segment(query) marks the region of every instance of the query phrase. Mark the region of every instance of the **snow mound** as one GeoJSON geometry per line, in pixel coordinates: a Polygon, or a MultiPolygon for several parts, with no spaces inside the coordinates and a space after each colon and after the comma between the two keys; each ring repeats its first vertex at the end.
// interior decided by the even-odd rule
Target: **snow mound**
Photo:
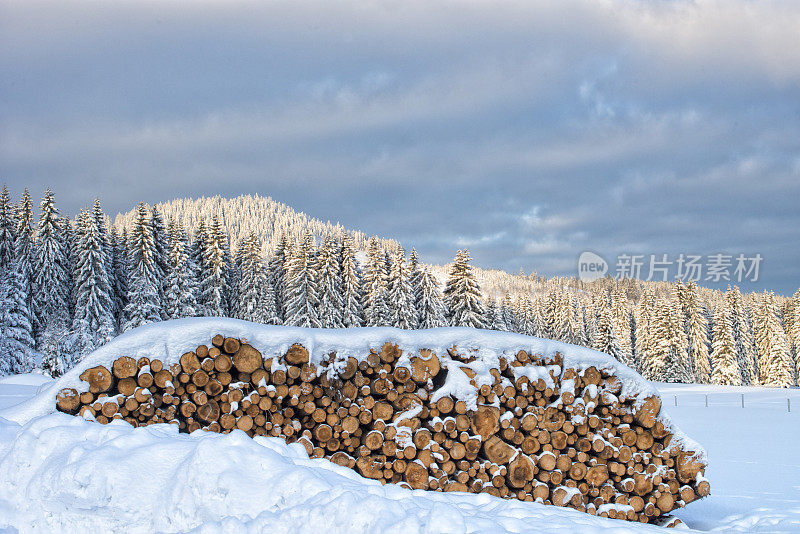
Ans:
{"type": "Polygon", "coordinates": [[[200,431],[180,435],[175,426],[163,424],[134,428],[122,421],[101,425],[58,413],[36,418],[23,427],[0,420],[0,528],[11,527],[24,532],[77,532],[81,531],[176,532],[194,529],[198,532],[337,532],[470,533],[474,532],[611,533],[659,532],[658,527],[594,517],[569,509],[495,498],[484,494],[444,493],[413,491],[364,479],[353,471],[322,459],[309,460],[301,444],[287,445],[281,438],[250,437],[238,430],[226,435],[200,431]]]}

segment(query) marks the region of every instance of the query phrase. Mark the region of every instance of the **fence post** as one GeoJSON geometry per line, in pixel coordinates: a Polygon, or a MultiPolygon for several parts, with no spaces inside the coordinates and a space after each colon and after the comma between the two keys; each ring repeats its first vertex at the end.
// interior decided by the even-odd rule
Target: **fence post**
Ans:
{"type": "Polygon", "coordinates": [[[708,396],[706,393],[705,398],[705,407],[708,408],[708,396]]]}
{"type": "Polygon", "coordinates": [[[677,406],[678,406],[677,400],[677,396],[675,394],[674,399],[674,405],[677,406]]]}
{"type": "Polygon", "coordinates": [[[741,405],[743,409],[744,407],[744,395],[742,392],[741,397],[741,405]]]}
{"type": "Polygon", "coordinates": [[[787,412],[791,412],[790,398],[787,398],[787,412]]]}

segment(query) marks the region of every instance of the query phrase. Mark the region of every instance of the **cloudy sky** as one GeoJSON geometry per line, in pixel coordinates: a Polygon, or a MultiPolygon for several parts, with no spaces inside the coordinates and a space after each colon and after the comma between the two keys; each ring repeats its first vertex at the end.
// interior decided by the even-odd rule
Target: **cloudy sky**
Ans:
{"type": "Polygon", "coordinates": [[[25,185],[37,196],[51,186],[63,211],[73,213],[99,193],[107,211],[127,210],[138,200],[153,202],[186,196],[262,193],[312,215],[414,245],[428,262],[447,262],[458,248],[468,246],[478,266],[574,275],[579,253],[591,249],[607,259],[613,272],[618,254],[664,255],[761,254],[760,279],[742,287],[793,293],[800,285],[800,2],[726,0],[376,1],[153,1],[51,2],[2,0],[0,6],[0,176],[17,198],[25,185]]]}

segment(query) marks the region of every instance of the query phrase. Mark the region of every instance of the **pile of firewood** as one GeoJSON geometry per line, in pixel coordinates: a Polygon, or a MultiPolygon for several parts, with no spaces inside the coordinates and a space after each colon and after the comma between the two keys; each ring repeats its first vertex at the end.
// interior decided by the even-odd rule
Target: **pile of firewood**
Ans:
{"type": "Polygon", "coordinates": [[[58,410],[102,422],[121,418],[135,426],[162,423],[176,424],[184,433],[200,429],[224,433],[238,428],[251,436],[273,436],[304,444],[309,455],[355,469],[363,476],[412,488],[441,491],[486,492],[496,496],[570,507],[604,517],[650,522],[709,493],[710,487],[702,475],[706,466],[695,458],[694,451],[682,450],[658,416],[662,404],[656,395],[642,400],[622,395],[622,382],[606,370],[564,368],[560,353],[548,359],[519,350],[512,362],[500,357],[499,368],[490,370],[492,384],[479,384],[469,359],[451,351],[442,357],[425,350],[402,360],[400,348],[388,343],[359,359],[336,360],[335,353],[318,366],[311,364],[308,351],[297,343],[279,358],[264,358],[257,349],[241,340],[216,335],[210,348],[204,345],[182,355],[179,362],[168,366],[158,359],[119,357],[108,370],[104,365],[87,369],[79,377],[89,385],[82,393],[73,388],[61,389],[56,398],[58,410]],[[471,403],[439,393],[448,372],[463,372],[475,388],[471,403]]]}

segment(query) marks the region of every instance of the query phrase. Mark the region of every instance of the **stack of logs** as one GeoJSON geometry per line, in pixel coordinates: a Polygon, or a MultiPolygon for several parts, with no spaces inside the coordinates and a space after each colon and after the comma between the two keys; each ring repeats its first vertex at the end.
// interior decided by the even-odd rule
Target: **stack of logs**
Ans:
{"type": "Polygon", "coordinates": [[[492,369],[493,384],[478,385],[469,359],[452,351],[441,359],[425,349],[400,366],[401,349],[388,343],[359,360],[336,361],[335,353],[318,367],[311,363],[306,348],[294,344],[283,357],[264,360],[258,350],[240,339],[216,335],[210,348],[204,345],[182,355],[179,362],[169,366],[156,359],[119,357],[110,370],[100,365],[80,374],[89,391],[66,388],[57,395],[57,409],[105,423],[120,418],[135,426],[162,423],[177,424],[183,433],[202,429],[226,433],[238,428],[251,436],[273,436],[304,444],[311,458],[327,458],[340,465],[356,469],[363,476],[416,489],[489,493],[496,496],[571,507],[591,514],[648,523],[709,493],[709,483],[700,475],[706,466],[671,441],[672,435],[657,417],[661,404],[657,396],[643,402],[621,396],[621,381],[604,370],[562,368],[561,354],[548,359],[520,351],[511,362],[501,357],[498,369],[492,369]],[[472,410],[464,400],[435,394],[454,365],[470,378],[478,399],[472,410]],[[518,372],[536,366],[544,379],[534,373],[518,372]]]}

